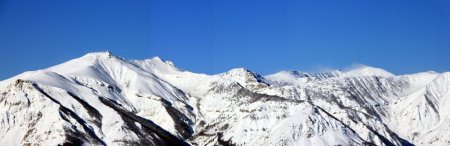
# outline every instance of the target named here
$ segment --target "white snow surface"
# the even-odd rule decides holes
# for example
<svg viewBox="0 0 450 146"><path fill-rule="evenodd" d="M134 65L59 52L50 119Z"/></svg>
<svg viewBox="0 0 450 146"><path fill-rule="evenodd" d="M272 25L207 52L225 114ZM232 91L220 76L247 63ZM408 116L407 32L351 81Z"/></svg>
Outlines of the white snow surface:
<svg viewBox="0 0 450 146"><path fill-rule="evenodd" d="M283 71L271 75L263 76L244 68L233 69L225 73L214 75L199 74L179 69L171 61L164 61L158 57L145 60L128 60L115 56L109 52L95 52L46 69L27 72L0 82L0 143L7 145L56 145L65 143L91 145L174 145L173 141L188 145L336 145L449 145L450 115L450 73L427 72L397 76L382 69L366 66L360 66L345 70L321 73L310 73L295 71Z"/></svg>

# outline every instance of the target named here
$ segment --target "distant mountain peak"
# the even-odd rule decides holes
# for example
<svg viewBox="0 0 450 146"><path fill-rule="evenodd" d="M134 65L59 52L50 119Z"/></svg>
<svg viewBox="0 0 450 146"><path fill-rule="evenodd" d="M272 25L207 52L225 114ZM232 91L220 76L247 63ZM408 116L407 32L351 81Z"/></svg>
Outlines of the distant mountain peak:
<svg viewBox="0 0 450 146"><path fill-rule="evenodd" d="M369 66L365 65L355 65L349 69L344 70L343 73L346 76L378 76L387 77L391 77L395 76L395 75L383 69Z"/></svg>

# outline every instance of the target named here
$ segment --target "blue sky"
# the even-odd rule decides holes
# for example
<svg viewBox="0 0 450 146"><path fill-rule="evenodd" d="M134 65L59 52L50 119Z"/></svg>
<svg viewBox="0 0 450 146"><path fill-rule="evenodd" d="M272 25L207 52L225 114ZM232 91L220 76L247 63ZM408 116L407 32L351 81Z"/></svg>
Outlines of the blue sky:
<svg viewBox="0 0 450 146"><path fill-rule="evenodd" d="M159 56L164 59L172 60L178 67L192 71L211 74L223 72L235 67L244 67L262 74L268 74L283 70L317 71L323 68L342 68L357 63L380 67L397 74L411 73L432 70L441 72L450 70L450 0L328 0L210 0L206 1L168 0L82 0L0 0L0 79L4 79L28 70L35 70L49 67L83 55L87 52L109 50L119 56L131 59L141 59Z"/></svg>

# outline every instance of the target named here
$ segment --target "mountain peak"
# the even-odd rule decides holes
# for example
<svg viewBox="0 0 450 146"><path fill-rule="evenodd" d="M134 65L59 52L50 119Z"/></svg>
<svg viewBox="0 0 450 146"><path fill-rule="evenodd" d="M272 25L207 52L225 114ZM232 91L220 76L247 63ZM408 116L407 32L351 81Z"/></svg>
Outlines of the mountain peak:
<svg viewBox="0 0 450 146"><path fill-rule="evenodd" d="M294 71L281 71L274 74L264 76L264 78L265 78L272 83L278 84L276 83L287 84L294 84L303 79L306 79L303 77L309 77L309 74L305 73L306 72Z"/></svg>
<svg viewBox="0 0 450 146"><path fill-rule="evenodd" d="M108 50L105 51L93 52L88 53L81 57L82 58L108 58L117 57L115 56Z"/></svg>
<svg viewBox="0 0 450 146"><path fill-rule="evenodd" d="M369 66L365 65L352 65L354 66L349 69L347 69L343 71L344 76L376 76L387 77L391 77L395 76L395 75L383 69Z"/></svg>
<svg viewBox="0 0 450 146"><path fill-rule="evenodd" d="M155 64L165 64L169 65L173 67L175 67L175 66L173 62L169 60L165 60L158 56L155 56L155 57L148 59L142 60L145 62L151 62ZM138 61L137 59L136 61Z"/></svg>
<svg viewBox="0 0 450 146"><path fill-rule="evenodd" d="M304 77L309 75L308 74L303 72L297 71L292 71L286 70L288 71L281 71L274 74L268 75L264 77L269 78L278 78L291 79Z"/></svg>
<svg viewBox="0 0 450 146"><path fill-rule="evenodd" d="M226 73L253 73L253 72L245 68L234 68L230 70Z"/></svg>
<svg viewBox="0 0 450 146"><path fill-rule="evenodd" d="M230 79L239 83L242 85L245 85L257 83L262 83L267 84L267 82L265 78L260 75L249 70L245 68L234 68L236 69L231 69L231 70L225 73L220 74L218 75L229 79Z"/></svg>
<svg viewBox="0 0 450 146"><path fill-rule="evenodd" d="M75 75L91 76L101 74L99 71L100 70L107 68L109 69L114 67L125 66L129 63L129 61L123 58L115 56L109 51L103 51L99 52L96 52L88 53L81 57L73 59L68 61L46 69L45 70L58 73L58 74L67 75L72 75L77 74Z"/></svg>
<svg viewBox="0 0 450 146"><path fill-rule="evenodd" d="M157 56L153 57L150 59L146 59L149 60L159 61L163 62L163 58L162 60L161 57Z"/></svg>
<svg viewBox="0 0 450 146"><path fill-rule="evenodd" d="M258 78L258 75L260 78L260 74L259 76L258 74L251 71L245 68L236 68L232 69L226 72L221 74L223 76L231 77L235 76L246 77Z"/></svg>

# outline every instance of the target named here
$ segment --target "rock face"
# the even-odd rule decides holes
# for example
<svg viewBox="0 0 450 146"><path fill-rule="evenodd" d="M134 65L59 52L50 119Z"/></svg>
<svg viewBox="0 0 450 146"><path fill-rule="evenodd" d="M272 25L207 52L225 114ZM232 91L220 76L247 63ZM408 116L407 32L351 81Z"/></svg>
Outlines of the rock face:
<svg viewBox="0 0 450 146"><path fill-rule="evenodd" d="M151 59L131 61L115 56L108 52L88 53L87 55L47 69L23 73L0 83L0 143L7 145L186 145L348 145L450 145L450 73L425 72L416 74L396 76L381 69L363 66L351 70L322 73L306 73L295 71L284 71L271 75L263 76L242 68L215 75L198 74L176 68L172 62L164 61L157 57Z"/></svg>

